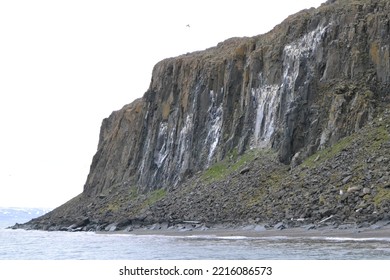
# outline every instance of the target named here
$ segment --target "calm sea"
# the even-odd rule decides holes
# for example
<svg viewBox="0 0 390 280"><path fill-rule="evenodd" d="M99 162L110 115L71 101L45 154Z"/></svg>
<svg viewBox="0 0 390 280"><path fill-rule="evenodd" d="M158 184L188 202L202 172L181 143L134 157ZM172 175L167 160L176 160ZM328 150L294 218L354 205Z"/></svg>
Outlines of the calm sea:
<svg viewBox="0 0 390 280"><path fill-rule="evenodd" d="M207 259L258 259L283 260L290 259L307 260L314 259L347 260L362 259L366 260L375 259L383 259L390 260L390 238L364 239L336 238L295 238L279 236L280 237L254 238L240 236L230 237L205 236L177 237L157 235L149 235L145 236L126 234L97 234L89 232L55 232L12 230L4 228L17 222L23 223L48 211L44 209L12 208L0 208L0 260L78 260L85 259L89 260L156 259L164 260L179 259L183 260L190 259L198 260Z"/></svg>
<svg viewBox="0 0 390 280"><path fill-rule="evenodd" d="M313 259L318 260L328 259L333 260L348 260L361 259L365 260L378 259L390 260L390 238L376 239L306 238L293 238L281 237L263 238L202 236L182 237L177 237L156 235L140 236L125 234L100 234L80 232L73 233L14 230L2 229L0 231L0 260L80 260L84 259L91 260L153 259L158 260L169 260L176 259L185 260L220 259L224 260L233 259L251 259L288 260L292 259L305 260Z"/></svg>

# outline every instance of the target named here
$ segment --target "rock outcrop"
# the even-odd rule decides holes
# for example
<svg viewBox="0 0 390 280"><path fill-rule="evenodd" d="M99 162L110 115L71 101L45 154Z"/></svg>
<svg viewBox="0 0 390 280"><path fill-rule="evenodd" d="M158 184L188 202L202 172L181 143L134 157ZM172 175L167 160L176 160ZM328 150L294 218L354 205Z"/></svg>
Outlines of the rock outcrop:
<svg viewBox="0 0 390 280"><path fill-rule="evenodd" d="M98 224L114 222L125 225L149 217L151 222L172 221L175 207L167 204L156 213L153 209L163 197L175 197L170 203L184 203L178 196L188 191L188 182L194 183L194 178L202 178L199 172L204 172L234 156L249 154L254 151L272 151L272 159L260 153L257 160L264 163L250 167L241 164L240 176L246 176L267 163L266 173L298 167L306 158L333 145L346 136L359 133L364 126L387 109L390 99L390 2L382 0L361 0L351 1L338 0L327 2L317 9L305 10L291 16L268 33L250 38L231 38L210 49L163 60L154 67L150 86L143 97L113 113L102 124L97 152L93 159L88 177L81 195L35 222L43 227L77 224L81 221ZM237 217L211 215L217 208L202 208L201 220L217 222L244 220L253 217L255 203L249 208L243 208ZM278 214L273 216L279 204L275 203L263 217L268 220L283 218ZM221 195L236 181L226 175L224 183L219 185ZM207 187L201 187L201 191L199 200L207 199ZM301 208L300 216L309 215L311 207ZM259 175L249 183L257 186ZM360 194L372 190L362 188L356 191ZM240 195L228 192L224 195ZM283 184L279 179L272 182ZM170 206L174 211L166 211Z"/></svg>

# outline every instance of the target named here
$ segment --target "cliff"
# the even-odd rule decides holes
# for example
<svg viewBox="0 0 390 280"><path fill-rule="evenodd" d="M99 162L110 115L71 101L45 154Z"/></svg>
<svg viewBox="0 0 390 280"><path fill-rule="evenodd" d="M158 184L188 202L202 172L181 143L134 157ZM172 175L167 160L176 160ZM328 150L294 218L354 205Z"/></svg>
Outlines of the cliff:
<svg viewBox="0 0 390 280"><path fill-rule="evenodd" d="M102 123L97 152L93 158L83 194L32 223L35 228L57 229L61 227L101 229L114 222L116 228L140 221L144 223L181 221L187 219L195 219L204 222L243 222L253 219L259 222L277 222L287 218L300 217L321 219L333 211L330 206L340 202L340 197L329 204L328 211L297 204L302 197L301 189L310 178L303 179L302 174L312 177L318 166L310 165L310 171L301 168L311 155L318 155L335 147L348 136L357 138L348 144L357 143L362 135L371 135L368 126L386 118L386 111L389 107L390 65L390 2L383 0L359 0L353 1L338 0L327 2L317 9L305 10L291 16L268 33L250 38L231 38L209 49L163 60L154 67L150 86L143 97L113 113ZM322 179L308 183L324 200L329 186L343 188L335 183L350 176L362 192L364 186L356 170L337 169L322 162L333 181ZM377 155L388 140L388 128L378 124L376 128L385 131L377 150L370 152ZM381 169L385 177L377 187L387 189L389 169ZM370 213L384 208L387 200L380 199L382 204L375 204ZM236 179L236 174L251 175L251 179ZM356 158L364 161L363 151L356 150ZM265 202L266 193L275 201L271 205ZM350 219L351 215L344 211L342 221ZM299 172L294 175L303 180L299 186L292 172ZM218 176L209 175L222 166ZM290 201L288 210L280 205ZM259 214L267 204L267 214ZM286 196L289 191L297 200ZM344 187L345 192L351 187L347 183ZM379 220L366 215L364 219ZM333 156L327 160L338 162ZM228 212L228 208L241 211ZM319 198L311 203L318 204Z"/></svg>

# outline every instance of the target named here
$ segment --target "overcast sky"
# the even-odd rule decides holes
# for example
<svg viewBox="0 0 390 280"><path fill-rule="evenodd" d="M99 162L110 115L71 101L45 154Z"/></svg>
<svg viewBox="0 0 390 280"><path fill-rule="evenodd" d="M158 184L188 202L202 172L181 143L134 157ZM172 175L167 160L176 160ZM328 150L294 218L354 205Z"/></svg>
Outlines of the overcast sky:
<svg viewBox="0 0 390 280"><path fill-rule="evenodd" d="M159 60L192 51L205 49L231 37L252 36L267 32L289 15L305 8L317 7L326 0L275 0L271 1L255 0L225 1L201 0L145 0L139 1L119 0L26 0L10 1L0 0L0 206L35 207L56 207L82 192L92 158L96 151L101 121L113 111L141 96L148 88L153 67Z"/></svg>

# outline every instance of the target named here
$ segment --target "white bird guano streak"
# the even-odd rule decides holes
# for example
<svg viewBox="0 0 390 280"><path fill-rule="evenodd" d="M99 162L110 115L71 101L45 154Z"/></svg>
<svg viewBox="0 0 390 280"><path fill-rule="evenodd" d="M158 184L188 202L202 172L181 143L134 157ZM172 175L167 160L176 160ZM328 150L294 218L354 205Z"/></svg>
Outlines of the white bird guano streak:
<svg viewBox="0 0 390 280"><path fill-rule="evenodd" d="M252 89L252 94L255 98L257 103L254 138L254 147L258 147L261 148L265 147L269 144L271 137L274 132L275 128L276 110L279 102L278 97L278 90L279 88L276 84L271 86L263 86L256 89Z"/></svg>
<svg viewBox="0 0 390 280"><path fill-rule="evenodd" d="M282 80L281 89L284 90L283 94L286 94L286 99L289 104L294 100L295 96L294 95L295 83L298 77L300 68L300 62L302 58L308 58L312 56L320 43L323 35L328 27L318 26L316 29L303 36L303 37L289 44L284 47L283 56L283 76ZM310 63L305 65L310 67Z"/></svg>
<svg viewBox="0 0 390 280"><path fill-rule="evenodd" d="M159 169L169 153L169 150L167 140L167 134L168 126L166 122L162 122L160 125L158 136L158 142L162 137L163 141L164 141L162 146L158 152L156 157L155 159L155 163Z"/></svg>
<svg viewBox="0 0 390 280"><path fill-rule="evenodd" d="M285 96L287 109L290 109L291 105L295 98L294 93L295 83L298 77L300 68L300 62L303 57L308 58L314 54L327 28L320 26L314 30L301 38L285 46L283 53L283 74L282 81L280 85L275 84L271 85L264 83L259 87L255 89L252 88L252 95L256 101L256 116L254 130L254 138L251 147L255 147L262 148L270 145L270 141L275 130L277 116L277 112L282 96ZM258 77L263 80L261 72Z"/></svg>
<svg viewBox="0 0 390 280"><path fill-rule="evenodd" d="M207 166L209 166L211 162L216 151L217 146L219 142L221 134L223 118L223 112L222 103L217 107L215 95L213 90L211 90L210 95L211 103L208 110L208 117L206 127L208 128L208 132L207 136L205 140L205 144L209 151L208 152Z"/></svg>

